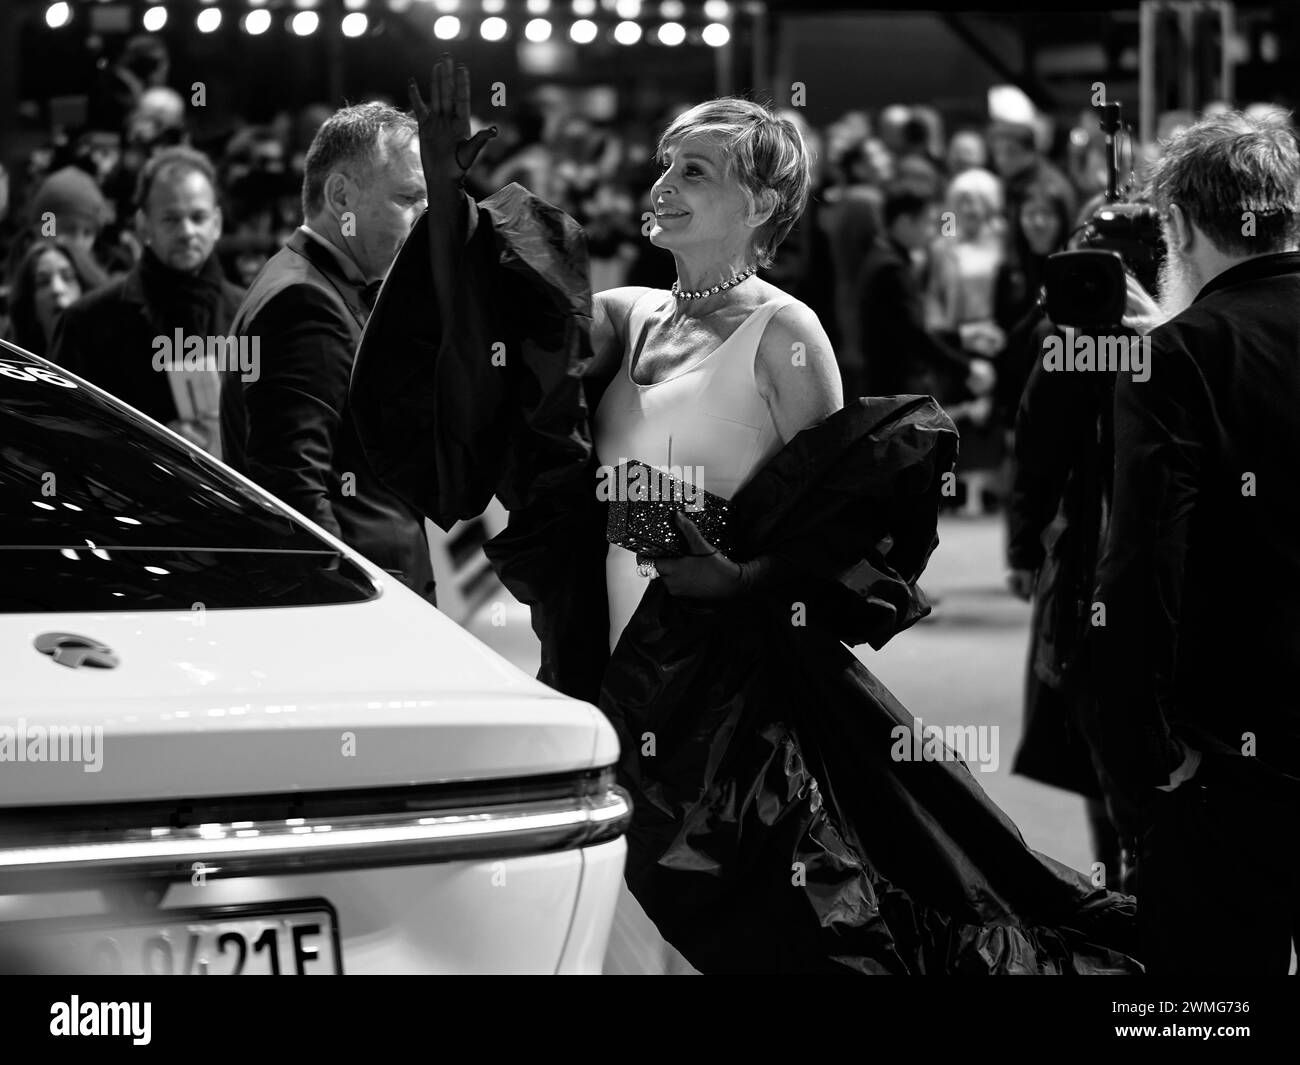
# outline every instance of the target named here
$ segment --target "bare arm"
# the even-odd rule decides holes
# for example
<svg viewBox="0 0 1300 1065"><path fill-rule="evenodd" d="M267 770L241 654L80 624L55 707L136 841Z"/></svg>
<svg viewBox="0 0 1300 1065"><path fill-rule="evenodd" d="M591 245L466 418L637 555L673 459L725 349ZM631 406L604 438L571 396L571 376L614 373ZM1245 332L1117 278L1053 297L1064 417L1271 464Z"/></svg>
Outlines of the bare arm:
<svg viewBox="0 0 1300 1065"><path fill-rule="evenodd" d="M829 339L815 314L803 304L793 304L778 311L766 328L756 360L755 373L759 391L766 401L783 444L799 432L821 421L844 406L840 373Z"/></svg>
<svg viewBox="0 0 1300 1065"><path fill-rule="evenodd" d="M627 341L626 328L632 307L636 300L651 289L641 286L613 288L596 294L593 298L593 317L591 335L593 357L583 375L598 378L611 378L616 374L621 363Z"/></svg>

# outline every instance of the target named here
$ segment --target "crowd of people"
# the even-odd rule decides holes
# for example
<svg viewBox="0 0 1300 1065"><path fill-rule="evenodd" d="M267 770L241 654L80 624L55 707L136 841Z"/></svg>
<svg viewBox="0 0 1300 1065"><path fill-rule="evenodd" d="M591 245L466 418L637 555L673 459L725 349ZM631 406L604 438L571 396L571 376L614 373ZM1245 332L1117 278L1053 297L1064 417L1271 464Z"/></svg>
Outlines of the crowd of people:
<svg viewBox="0 0 1300 1065"><path fill-rule="evenodd" d="M753 373L717 390L731 416L701 415L714 462L730 447L738 486L802 428L847 409L844 399L933 396L961 433L957 463L963 489L951 502L970 511L1007 502L1007 569L1012 593L1034 600L1033 644L1026 673L1029 728L1016 769L1090 798L1098 854L1112 886L1134 891L1140 812L1125 797L1152 765L1180 780L1195 770L1201 749L1152 728L1133 749L1148 760L1134 770L1112 751L1113 780L1086 738L1097 729L1098 689L1079 679L1087 672L1096 582L1128 609L1102 646L1110 678L1150 680L1148 664L1131 660L1147 634L1178 627L1172 613L1155 617L1135 566L1166 567L1193 540L1202 545L1195 593L1210 595L1204 540L1168 509L1181 481L1150 490L1124 471L1152 454L1164 455L1142 392L1132 393L1114 375L1056 379L1041 372L1042 289L1048 257L1068 247L1102 199L1108 175L1098 131L1083 122L1053 161L1037 120L1004 118L949 134L925 105L854 111L820 132L798 112L724 100L662 116L678 138L711 136L727 146L702 162L735 183L774 173L745 192L752 213L757 197L783 195L789 214L768 246L735 225L711 244L675 243L686 165L669 158L651 125L599 123L579 113L528 107L470 127L478 163L465 176L475 199L515 182L574 217L584 231L593 290L595 365L626 357L632 332L660 337L648 345L651 368L672 369L684 326L645 296L672 288L678 300L732 295L736 332L757 347ZM427 205L431 241L464 247L430 177L423 122L379 100L336 111L315 107L265 126L245 126L219 144L196 144L154 44L135 42L103 96L120 122L115 141L98 128L63 136L35 156L13 202L3 201L8 334L208 448L435 602L421 513L394 490L358 417L352 372L369 313L402 245ZM1132 152L1138 195L1152 197L1171 247L1160 291L1166 319L1222 274L1285 286L1295 274L1296 187L1276 184L1300 165L1286 118L1228 113L1219 124L1167 115L1159 132L1203 131L1176 142L1201 154L1165 158L1156 144ZM779 582L789 560L750 571L727 561L643 561L609 574L610 652L642 602L642 577L679 593L678 568L714 567L701 581L709 587ZM186 373L158 373L158 338L255 336L266 351L263 367L190 367ZM802 407L783 358L761 354L801 337L833 372ZM1295 617L1278 615L1274 632L1237 648L1271 678L1294 649ZM1264 239L1249 242L1220 226L1218 197L1257 206ZM1181 425L1193 466L1210 446L1250 450L1240 439L1206 442L1213 417ZM1155 866L1153 889L1176 902L1193 850ZM1197 701L1206 749L1230 747L1235 723ZM1262 543L1276 543L1279 521L1265 506L1250 512ZM1189 617L1201 639L1213 626L1211 600L1191 599ZM618 412L650 403L629 371ZM1179 417L1207 399L1189 370ZM446 304L460 260L427 286ZM748 432L785 396L784 425L777 419L756 438ZM1265 719L1251 732L1285 743L1287 723ZM1224 175L1221 190L1198 186L1192 175L1203 166ZM1269 359L1282 359L1275 332L1250 339ZM694 322L693 346L730 342ZM604 432L607 451L651 446ZM1144 688L1109 690L1112 706L1129 705ZM722 156L766 136L740 165ZM1281 305L1265 292L1255 310L1262 321ZM1224 142L1246 144L1244 157L1214 154ZM760 309L771 329L742 332ZM1126 529L1107 554L1108 523ZM1250 404L1233 411L1239 425L1250 424ZM1278 572L1290 573L1286 548L1278 547Z"/></svg>
<svg viewBox="0 0 1300 1065"><path fill-rule="evenodd" d="M811 148L815 166L809 207L764 277L814 308L827 328L848 394L922 392L938 396L963 428L960 500L969 512L999 503L1007 487L1008 444L1025 372L1021 331L1038 296L1043 263L1074 231L1078 207L1103 188L1105 173L1096 123L1084 117L1055 166L1043 152L1051 140L1042 121L1003 122L946 133L941 115L926 105L850 111L823 131L810 128L795 108L787 111ZM147 282L187 289L184 299L205 304L202 333L224 332L233 309L222 283L246 289L302 220L301 192L307 147L331 109L320 104L281 114L268 124L243 124L214 139L194 136L183 97L170 87L167 51L156 37L134 37L102 84L80 130L63 129L12 176L13 198L0 204L0 259L8 304L2 333L28 349L58 358L55 323L64 310L114 279L129 276L128 295ZM672 261L643 237L656 133L681 107L661 114L599 123L541 93L491 120L499 128L470 184L480 196L515 180L576 218L587 235L594 292L632 283L664 287L672 281ZM173 181L209 185L193 249L205 262L190 281L152 268L145 244L159 234ZM197 440L211 441L211 398L173 402L155 382L144 410ZM146 164L165 152L158 184Z"/></svg>

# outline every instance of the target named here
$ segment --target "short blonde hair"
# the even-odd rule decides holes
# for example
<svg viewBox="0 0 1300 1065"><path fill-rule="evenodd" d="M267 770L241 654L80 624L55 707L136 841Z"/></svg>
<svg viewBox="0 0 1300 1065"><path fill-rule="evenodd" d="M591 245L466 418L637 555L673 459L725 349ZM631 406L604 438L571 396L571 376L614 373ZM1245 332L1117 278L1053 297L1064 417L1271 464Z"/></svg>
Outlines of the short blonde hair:
<svg viewBox="0 0 1300 1065"><path fill-rule="evenodd" d="M949 184L946 199L948 208L955 208L958 198L964 195L972 196L983 205L987 214L992 217L1001 214L1003 207L1003 191L1001 181L991 172L983 168L974 167L963 171L954 177Z"/></svg>
<svg viewBox="0 0 1300 1065"><path fill-rule="evenodd" d="M805 209L812 183L812 170L809 150L796 124L758 103L735 97L726 97L699 104L677 117L662 134L656 152L658 159L686 137L701 135L714 139L725 149L726 177L735 176L752 207L757 197L767 190L775 194L776 205L769 219L757 229L755 244L759 266L768 266L774 261L775 252Z"/></svg>

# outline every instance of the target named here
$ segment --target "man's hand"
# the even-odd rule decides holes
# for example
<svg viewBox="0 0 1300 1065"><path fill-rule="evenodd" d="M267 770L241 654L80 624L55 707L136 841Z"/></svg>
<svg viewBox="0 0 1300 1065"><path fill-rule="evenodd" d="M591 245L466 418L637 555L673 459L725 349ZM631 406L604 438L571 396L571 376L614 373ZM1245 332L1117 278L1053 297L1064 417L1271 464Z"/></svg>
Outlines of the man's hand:
<svg viewBox="0 0 1300 1065"><path fill-rule="evenodd" d="M686 542L688 553L684 556L656 559L655 564L666 590L672 595L690 598L711 599L729 598L741 592L742 584L740 565L728 559L707 541L692 520L679 510L675 515L678 528Z"/></svg>
<svg viewBox="0 0 1300 1065"><path fill-rule="evenodd" d="M1024 601L1032 600L1037 575L1031 570L1023 569L1014 569L1007 572L1006 581L1008 588L1014 596Z"/></svg>
<svg viewBox="0 0 1300 1065"><path fill-rule="evenodd" d="M414 78L410 81L408 91L412 111L418 122L421 159L430 198L449 192L459 193L462 182L484 145L498 133L495 125L470 136L470 86L468 68L463 65L456 66L449 55L445 54L433 65L430 102L426 106Z"/></svg>
<svg viewBox="0 0 1300 1065"><path fill-rule="evenodd" d="M1165 317L1159 306L1153 298L1131 274L1126 274L1127 297L1124 315L1121 321L1123 325L1134 330L1140 335L1145 335L1164 322Z"/></svg>

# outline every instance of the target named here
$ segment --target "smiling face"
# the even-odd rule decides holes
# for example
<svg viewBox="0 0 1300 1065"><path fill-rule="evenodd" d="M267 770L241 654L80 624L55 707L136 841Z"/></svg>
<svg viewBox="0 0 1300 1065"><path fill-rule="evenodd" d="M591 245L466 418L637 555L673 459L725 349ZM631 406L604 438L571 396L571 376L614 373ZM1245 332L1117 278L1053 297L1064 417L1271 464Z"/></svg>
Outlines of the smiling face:
<svg viewBox="0 0 1300 1065"><path fill-rule="evenodd" d="M1021 207L1019 221L1026 243L1035 255L1045 256L1059 249L1062 238L1062 227L1060 215L1046 198L1034 197L1025 201Z"/></svg>
<svg viewBox="0 0 1300 1065"><path fill-rule="evenodd" d="M749 224L751 204L739 182L727 172L724 153L716 141L704 134L687 136L665 149L661 161L662 173L651 189L650 202L655 214L654 225L649 235L651 242L659 247L678 252L709 246L721 249L741 249L754 240L755 228Z"/></svg>

